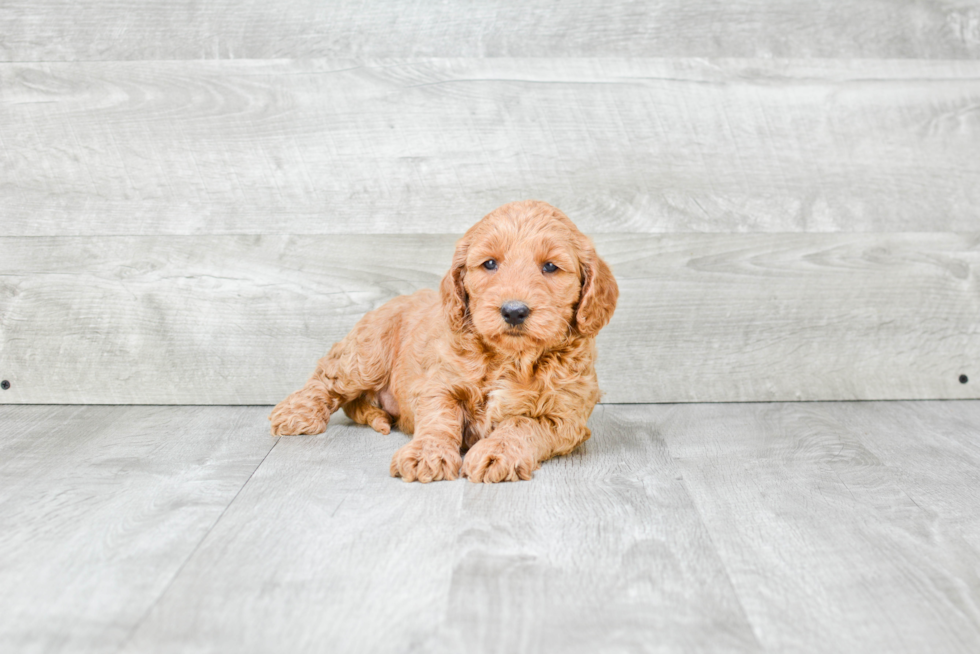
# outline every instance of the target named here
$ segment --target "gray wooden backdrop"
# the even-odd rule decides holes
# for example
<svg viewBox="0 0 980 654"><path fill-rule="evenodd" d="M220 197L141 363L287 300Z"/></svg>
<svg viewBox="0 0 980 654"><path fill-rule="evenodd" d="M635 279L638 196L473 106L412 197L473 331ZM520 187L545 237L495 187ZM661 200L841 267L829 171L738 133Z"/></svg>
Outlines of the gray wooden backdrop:
<svg viewBox="0 0 980 654"><path fill-rule="evenodd" d="M311 2L270 3L14 0L0 4L0 378L10 382L1 403L272 404L304 381L316 359L364 313L395 295L436 284L450 259L454 237L499 203L535 197L562 207L595 241L621 281L621 308L600 338L600 380L609 402L980 398L980 2L639 2Z"/></svg>

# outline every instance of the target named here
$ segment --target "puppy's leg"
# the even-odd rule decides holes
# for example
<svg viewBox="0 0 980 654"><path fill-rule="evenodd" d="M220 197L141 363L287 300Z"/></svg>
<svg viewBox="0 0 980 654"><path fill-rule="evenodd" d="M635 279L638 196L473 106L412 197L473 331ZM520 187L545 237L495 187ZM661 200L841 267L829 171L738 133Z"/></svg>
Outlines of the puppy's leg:
<svg viewBox="0 0 980 654"><path fill-rule="evenodd" d="M411 441L402 447L394 454L390 467L392 477L401 477L405 482L418 481L424 483L441 480L454 480L458 477L462 459L460 452L462 440L463 412L458 402L447 392L421 399L416 413L414 435Z"/></svg>
<svg viewBox="0 0 980 654"><path fill-rule="evenodd" d="M377 406L370 401L367 394L364 394L342 406L345 414L355 422L371 426L376 431L383 434L389 434L392 422L392 416L383 409Z"/></svg>
<svg viewBox="0 0 980 654"><path fill-rule="evenodd" d="M365 315L343 340L335 344L326 356L319 361L316 369L304 387L289 396L277 405L269 416L272 435L318 434L325 431L331 414L343 405L356 399L364 393L384 388L388 381L399 322L398 303L391 303Z"/></svg>
<svg viewBox="0 0 980 654"><path fill-rule="evenodd" d="M590 432L583 421L564 422L553 419L534 419L522 416L501 420L490 435L474 444L467 453L461 472L473 482L492 483L506 481L529 480L542 462L556 455L566 454L590 437Z"/></svg>
<svg viewBox="0 0 980 654"><path fill-rule="evenodd" d="M272 435L318 434L325 431L331 414L347 402L357 397L365 390L357 378L356 367L350 365L356 356L353 340L350 336L335 344L327 355L320 360L315 371L303 388L291 394L277 405L269 416Z"/></svg>

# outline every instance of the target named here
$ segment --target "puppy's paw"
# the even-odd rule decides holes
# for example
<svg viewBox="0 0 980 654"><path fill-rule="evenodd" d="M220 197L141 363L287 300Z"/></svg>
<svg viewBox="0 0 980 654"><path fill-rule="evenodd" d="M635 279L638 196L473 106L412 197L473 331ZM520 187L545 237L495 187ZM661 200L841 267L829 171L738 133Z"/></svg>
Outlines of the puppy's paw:
<svg viewBox="0 0 980 654"><path fill-rule="evenodd" d="M418 481L424 483L441 480L453 480L458 478L462 459L458 447L450 442L432 438L415 438L394 453L390 468L391 477L401 477L405 482Z"/></svg>
<svg viewBox="0 0 980 654"><path fill-rule="evenodd" d="M534 471L540 467L529 444L513 437L496 437L492 436L479 441L469 449L463 463L462 474L474 482L493 483L507 481L530 480Z"/></svg>
<svg viewBox="0 0 980 654"><path fill-rule="evenodd" d="M385 415L381 415L375 416L369 421L369 426L377 432L387 436L390 432L391 428L391 420Z"/></svg>
<svg viewBox="0 0 980 654"><path fill-rule="evenodd" d="M318 434L324 432L329 422L330 412L324 404L313 397L303 389L292 394L277 405L269 416L271 423L271 433L276 436L308 434Z"/></svg>

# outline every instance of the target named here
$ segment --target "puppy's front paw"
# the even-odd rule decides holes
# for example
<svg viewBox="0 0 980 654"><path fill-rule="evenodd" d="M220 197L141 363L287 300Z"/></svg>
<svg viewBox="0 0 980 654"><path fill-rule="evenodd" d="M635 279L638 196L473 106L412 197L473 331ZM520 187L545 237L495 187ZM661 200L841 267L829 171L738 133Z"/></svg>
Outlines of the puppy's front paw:
<svg viewBox="0 0 980 654"><path fill-rule="evenodd" d="M534 471L540 467L529 444L513 437L498 437L490 436L479 441L468 451L463 463L462 472L472 482L494 483L505 481L530 480Z"/></svg>
<svg viewBox="0 0 980 654"><path fill-rule="evenodd" d="M271 423L271 433L276 436L308 434L317 434L325 432L330 416L330 412L326 406L315 398L304 388L287 397L276 406L269 417Z"/></svg>
<svg viewBox="0 0 980 654"><path fill-rule="evenodd" d="M395 452L389 469L392 477L401 477L405 482L418 481L424 483L432 481L457 479L462 459L458 447L452 443L433 438L415 438Z"/></svg>

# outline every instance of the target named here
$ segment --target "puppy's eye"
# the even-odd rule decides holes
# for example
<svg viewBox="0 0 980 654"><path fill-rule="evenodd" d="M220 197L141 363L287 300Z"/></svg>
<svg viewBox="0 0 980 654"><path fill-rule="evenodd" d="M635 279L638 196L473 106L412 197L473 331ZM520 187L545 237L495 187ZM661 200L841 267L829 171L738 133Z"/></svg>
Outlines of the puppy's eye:
<svg viewBox="0 0 980 654"><path fill-rule="evenodd" d="M557 266L551 262L544 263L542 270L546 273L552 273L558 270Z"/></svg>
<svg viewBox="0 0 980 654"><path fill-rule="evenodd" d="M493 259L489 259L482 264L486 270L497 270L497 262Z"/></svg>

